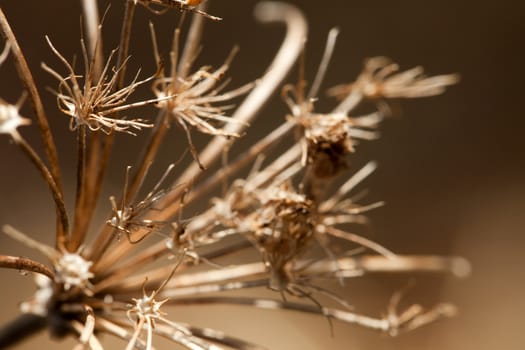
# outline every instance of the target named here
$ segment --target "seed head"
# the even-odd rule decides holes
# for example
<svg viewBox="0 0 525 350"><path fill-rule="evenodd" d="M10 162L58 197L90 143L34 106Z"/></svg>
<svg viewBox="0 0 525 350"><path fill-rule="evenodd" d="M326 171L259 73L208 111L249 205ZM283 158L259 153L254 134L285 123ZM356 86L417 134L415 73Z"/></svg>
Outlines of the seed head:
<svg viewBox="0 0 525 350"><path fill-rule="evenodd" d="M68 72L66 76L62 76L54 70L43 63L43 68L58 80L59 84L56 94L59 110L70 117L70 130L75 130L80 126L86 126L93 131L99 130L107 134L114 132L124 132L135 136L134 130L152 127L154 124L147 123L141 119L128 120L123 118L119 118L116 114L125 110L159 102L155 99L126 104L128 99L138 87L152 80L154 76L138 81L140 70L130 84L120 89L117 88L119 72L123 69L126 63L119 67L112 66L112 61L117 50L112 51L99 78L95 76L95 65L93 61L88 59L87 54L84 54L85 75L76 74L72 66L59 52L52 44L48 37L46 37L48 44L57 57L64 63ZM84 53L87 51L82 43Z"/></svg>

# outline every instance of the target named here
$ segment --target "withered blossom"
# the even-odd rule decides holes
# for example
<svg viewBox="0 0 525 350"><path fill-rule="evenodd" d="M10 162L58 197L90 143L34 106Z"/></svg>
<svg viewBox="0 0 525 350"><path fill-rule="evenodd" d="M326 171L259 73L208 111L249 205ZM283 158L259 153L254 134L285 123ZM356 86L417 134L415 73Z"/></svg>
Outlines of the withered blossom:
<svg viewBox="0 0 525 350"><path fill-rule="evenodd" d="M336 86L330 89L327 93L342 99L352 92L357 92L362 94L367 98L373 99L382 98L416 98L433 96L441 94L445 91L446 87L457 83L459 79L458 74L450 74L427 77L424 73L423 67L419 66L413 68L405 71L400 71L400 66L387 57L376 57L365 60L363 72L359 76L355 82Z"/></svg>
<svg viewBox="0 0 525 350"><path fill-rule="evenodd" d="M57 79L59 83L58 89L56 93L59 111L71 117L69 126L72 131L76 130L79 126L86 126L93 131L101 131L107 134L114 132L124 132L132 135L144 128L149 128L154 125L142 119L126 119L117 115L120 112L149 104L158 103L157 99L132 103L125 103L138 87L152 80L154 76L138 81L140 70L130 84L117 90L118 77L126 62L118 67L111 65L117 50L112 51L99 77L97 78L95 68L95 62L89 59L85 45L82 40L83 55L85 68L84 76L74 72L74 68L59 52L53 45L48 37L46 37L47 42L55 55L60 59L67 69L67 75L63 76L45 64L41 64L43 68Z"/></svg>
<svg viewBox="0 0 525 350"><path fill-rule="evenodd" d="M58 80L57 109L70 117L70 130L76 133L78 154L74 216L70 219L56 148L37 86L8 21L0 6L0 28L7 43L0 56L0 63L12 57L35 112L45 150L45 159L18 133L18 127L30 124L30 119L20 116L23 98L14 106L0 99L0 133L8 134L35 166L51 191L56 211L55 246L43 244L7 224L3 226L3 233L42 254L48 260L43 263L22 256L0 255L0 266L33 274L37 291L20 304L21 316L0 330L0 347L8 347L44 329L56 337L74 337L76 350L109 348L104 343L106 334L122 340L121 349L157 349L156 337L161 337L186 349L265 349L239 337L234 337L217 330L184 323L172 310L182 305L236 305L269 310L288 310L362 326L395 336L443 318L454 316L456 309L451 303L441 303L426 309L416 303L398 311L403 291L394 292L383 316L372 317L354 312L346 299L335 294L323 280L340 281L374 273L446 272L458 277L468 276L469 264L463 258L431 255L399 255L367 237L367 211L382 206L382 202L363 204L350 193L377 167L372 161L357 171L350 161L358 139L378 139L377 127L384 115L379 111L364 115L353 115L356 106L365 99L432 96L458 80L454 75L425 78L420 67L399 74L397 65L384 58L370 59L356 82L330 90L343 101L326 113L313 109L335 45L336 29L330 32L324 56L309 92L303 77L304 66L299 67L300 77L297 85L281 85L303 49L307 30L306 20L298 9L285 3L265 2L256 7L256 16L263 22L281 22L287 25L287 33L277 56L258 84L252 83L227 91L225 75L237 50L235 48L219 68L203 67L193 70L205 18L219 20L206 12L206 0L126 0L119 46L104 59L101 30L96 2L86 1L83 13L88 43L81 42L84 71L79 74L46 37L48 45L66 68L65 76L43 64L44 69ZM151 29L157 73L140 81L138 72L127 86L125 71L132 39L133 12L145 8L157 15L172 7L194 17L187 29L182 21L174 34L168 71L160 56L152 24ZM109 195L110 210L101 222L93 215L100 199L116 131L130 134L151 126L151 132L135 165L127 165L121 192ZM290 110L283 124L227 162L226 154L264 104L279 87ZM141 188L153 163L162 163L158 152L170 124L180 125L194 161L185 169L172 162L148 193L142 195ZM189 134L193 129L213 137L208 146L198 153ZM136 89L151 82L155 98L128 102ZM127 119L120 114L136 107L150 107L136 119ZM270 152L270 147L286 139L292 141L283 152ZM352 174L342 185L334 189L333 181L347 170ZM188 29L188 36L179 56L181 31ZM326 307L318 296L329 297L337 306ZM223 294L234 289L248 292L242 296ZM261 288L274 291L271 298L262 298ZM209 204L207 209L196 211L200 199ZM173 159L180 159L184 151L172 151ZM237 108L230 100L245 96ZM229 266L220 265L224 256L230 256ZM244 168L253 165L248 176L241 175ZM35 236L52 229L40 226ZM218 169L203 169L221 162ZM149 120L149 113L157 113L157 118ZM296 139L287 136L295 129ZM98 228L88 235L89 226ZM182 173L171 182L167 178Z"/></svg>
<svg viewBox="0 0 525 350"><path fill-rule="evenodd" d="M199 159L191 138L191 128L208 135L239 138L239 133L231 132L222 127L228 124L243 123L235 119L229 117L224 113L229 109L233 109L235 105L227 104L231 100L248 93L253 87L255 83L250 83L230 91L223 92L228 82L224 77L238 49L234 48L222 66L216 69L209 66L203 66L193 73L187 74L187 67L179 65L179 30L175 31L172 48L170 52L171 69L169 75L165 74L157 47L155 31L151 25L152 38L154 45L156 58L160 72L159 77L153 82L153 91L159 100L158 107L165 111L167 118L181 127L186 134L191 152L195 160L203 167Z"/></svg>

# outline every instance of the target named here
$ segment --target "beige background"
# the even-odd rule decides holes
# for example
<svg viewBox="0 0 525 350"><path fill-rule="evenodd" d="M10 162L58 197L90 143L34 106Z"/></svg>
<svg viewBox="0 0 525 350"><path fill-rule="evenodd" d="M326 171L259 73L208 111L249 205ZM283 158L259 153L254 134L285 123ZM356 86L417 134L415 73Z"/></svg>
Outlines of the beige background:
<svg viewBox="0 0 525 350"><path fill-rule="evenodd" d="M523 258L525 215L525 121L522 110L524 7L519 1L415 1L366 1L334 0L329 2L296 0L308 17L311 26L307 52L307 77L314 75L328 29L335 25L340 27L341 35L325 87L352 79L359 72L363 57L388 55L407 68L422 63L430 74L460 72L463 81L444 95L427 100L402 101L402 117L385 121L381 141L360 145L355 161L356 167L369 159L376 159L381 167L366 183L370 201L384 199L388 205L371 213L376 239L399 253L429 253L462 255L471 260L474 270L470 279L460 281L450 278L418 276L417 285L407 300L431 303L442 300L454 301L462 312L457 318L438 323L395 339L355 327L336 323L334 339L330 337L326 320L302 315L217 307L170 309L172 319L218 328L277 349L455 349L462 350L523 349L525 316ZM208 24L199 63L219 65L234 44L240 44L241 51L234 63L234 86L258 77L274 54L284 31L279 27L264 27L253 22L251 9L255 1L239 0L214 0L210 12L225 17L223 23ZM43 35L47 33L68 58L78 52L79 6L76 1L0 1L13 26L41 86L55 84L38 68L41 61L59 66L44 43ZM0 140L0 222L14 225L43 241L52 242L53 212L47 189L21 154L2 136ZM376 276L348 282L345 290L358 311L380 314L392 292L408 282L408 276L391 277ZM17 314L17 303L33 293L32 280L12 271L0 271L1 324ZM65 117L50 111L66 179L74 179L74 148ZM109 176L106 197L121 180L123 167L138 149L122 136ZM131 62L152 61L145 15L137 15ZM7 62L0 70L0 97L15 102L22 90L11 65ZM277 97L269 106L249 135L273 128L286 111ZM122 1L114 1L106 21L106 49L116 45ZM0 253L36 256L0 236ZM157 28L159 33L170 34L179 15L171 13L164 16ZM18 348L58 348L44 335ZM39 148L38 137L32 129L22 131ZM70 204L73 198L73 184L67 181ZM51 94L44 92L51 111L54 104ZM319 108L330 105L322 99Z"/></svg>

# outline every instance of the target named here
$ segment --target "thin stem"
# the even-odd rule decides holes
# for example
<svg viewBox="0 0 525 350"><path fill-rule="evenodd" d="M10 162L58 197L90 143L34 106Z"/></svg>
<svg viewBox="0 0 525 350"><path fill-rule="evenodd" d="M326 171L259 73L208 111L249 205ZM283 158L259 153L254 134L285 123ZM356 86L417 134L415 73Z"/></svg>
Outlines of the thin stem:
<svg viewBox="0 0 525 350"><path fill-rule="evenodd" d="M335 113L348 114L348 113L359 105L363 99L363 95L360 91L354 90L334 109L333 113Z"/></svg>
<svg viewBox="0 0 525 350"><path fill-rule="evenodd" d="M107 333L126 341L131 341L133 334L124 328L111 321L105 319L101 317L97 317L96 329ZM138 340L135 344L135 348L141 350L145 350L145 345L142 340L138 339Z"/></svg>
<svg viewBox="0 0 525 350"><path fill-rule="evenodd" d="M116 67L120 69L118 73L119 75L117 87L117 90L121 90L124 85L124 82L126 70L126 67L124 63L128 56L134 12L135 12L136 2L135 0L127 0L126 5L120 39L119 50Z"/></svg>
<svg viewBox="0 0 525 350"><path fill-rule="evenodd" d="M310 90L306 99L308 101L316 97L318 93L323 80L324 80L325 75L335 48L335 45L339 31L337 28L332 28L329 33L323 56L316 75L313 82Z"/></svg>
<svg viewBox="0 0 525 350"><path fill-rule="evenodd" d="M170 67L173 69L177 69L177 75L183 79L187 77L191 68L193 62L195 58L196 53L200 45L203 31L204 21L204 17L198 14L194 14L192 17L192 21L190 27L183 51L181 57L179 61L178 67ZM204 11L207 4L203 4L202 8Z"/></svg>
<svg viewBox="0 0 525 350"><path fill-rule="evenodd" d="M82 224L77 224L77 214L75 220L74 234L80 237L84 237L88 229L95 208L99 190L97 186L99 167L101 166L102 146L102 132L90 132L87 147L88 150L85 168L84 191L85 195L81 204L83 208L82 215ZM85 29L88 39L88 47L90 64L92 77L91 80L96 81L100 78L103 68L104 56L98 5L96 0L81 0L85 23Z"/></svg>
<svg viewBox="0 0 525 350"><path fill-rule="evenodd" d="M76 251L83 240L86 232L85 226L87 226L85 214L85 198L87 194L86 169L86 125L81 125L78 130L77 135L77 179L76 198L74 218L74 224L70 241L68 247L70 252Z"/></svg>
<svg viewBox="0 0 525 350"><path fill-rule="evenodd" d="M55 276L54 272L49 268L45 265L27 258L11 256L4 255L0 255L0 268L6 268L15 269L21 271L25 271L37 273L44 275L54 280Z"/></svg>
<svg viewBox="0 0 525 350"><path fill-rule="evenodd" d="M93 268L94 273L100 272L104 272L103 280L95 284L94 291L97 292L120 283L123 278L135 272L146 264L155 260L159 257L173 252L167 248L165 242L159 242L142 251L131 259L127 261L123 264L118 266L115 265L116 261L112 260L105 260L96 264ZM239 240L239 241L224 245L198 256L202 259L209 260L225 256L238 252L243 249L252 246L251 243L245 240ZM161 276L164 277L165 273Z"/></svg>
<svg viewBox="0 0 525 350"><path fill-rule="evenodd" d="M172 305L195 305L218 304L244 305L263 309L274 310L285 310L294 311L329 317L343 322L360 325L372 329L383 331L388 331L391 326L388 320L369 317L351 312L307 304L267 299L257 299L246 297L197 297L193 298L183 298L171 300L167 302Z"/></svg>
<svg viewBox="0 0 525 350"><path fill-rule="evenodd" d="M131 181L126 194L122 194L129 198L133 198L139 189L140 185L143 181L148 168L156 157L159 149L169 128L166 118L166 114L164 110L161 110L158 115L154 127L151 132L150 137L137 162L137 166L132 180Z"/></svg>
<svg viewBox="0 0 525 350"><path fill-rule="evenodd" d="M359 235L351 233L338 229L334 227L326 226L321 226L322 230L331 236L335 237L351 242L353 242L361 246L365 247L378 253L390 259L395 259L397 255L379 244Z"/></svg>
<svg viewBox="0 0 525 350"><path fill-rule="evenodd" d="M6 43L3 50L0 54L0 65L4 62L9 54L10 50L10 45L7 41Z"/></svg>
<svg viewBox="0 0 525 350"><path fill-rule="evenodd" d="M94 59L95 65L95 80L100 74L102 66L103 59L103 55L102 38L99 34L100 34L100 25L98 5L96 0L81 0L84 16L85 26L88 37L88 44L89 53L91 57L97 57Z"/></svg>
<svg viewBox="0 0 525 350"><path fill-rule="evenodd" d="M244 289L253 288L268 287L269 283L269 278L264 278L247 281L237 281L222 283L205 284L188 287L177 287L167 290L163 294L162 292L162 297L173 298L185 297L190 296L195 296L201 294L206 294L230 291Z"/></svg>
<svg viewBox="0 0 525 350"><path fill-rule="evenodd" d="M353 189L373 172L374 172L377 167L377 163L372 161L368 163L348 179L344 184L340 186L337 192L331 197L320 205L319 210L322 212L327 212L333 209L341 200L345 195Z"/></svg>
<svg viewBox="0 0 525 350"><path fill-rule="evenodd" d="M203 328L192 326L188 326L189 331L195 336L207 340L221 344L233 349L244 350L265 350L266 348L256 344L248 342L242 339L230 336L220 331L208 328Z"/></svg>
<svg viewBox="0 0 525 350"><path fill-rule="evenodd" d="M35 151L18 132L12 133L12 136L14 141L29 158L39 171L47 184L50 190L54 200L57 213L60 225L57 235L57 248L66 248L67 238L66 233L69 232L69 222L62 193L59 188L52 174Z"/></svg>
<svg viewBox="0 0 525 350"><path fill-rule="evenodd" d="M57 251L53 248L32 238L11 226L9 225L4 225L2 228L3 232L13 239L21 243L27 247L38 251L52 261L56 261L58 255L59 255Z"/></svg>

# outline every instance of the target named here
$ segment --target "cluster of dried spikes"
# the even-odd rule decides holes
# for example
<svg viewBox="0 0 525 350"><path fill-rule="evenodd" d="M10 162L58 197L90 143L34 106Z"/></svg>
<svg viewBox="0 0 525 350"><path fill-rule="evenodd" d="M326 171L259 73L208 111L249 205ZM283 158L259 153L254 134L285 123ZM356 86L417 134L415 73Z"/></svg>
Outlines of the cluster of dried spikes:
<svg viewBox="0 0 525 350"><path fill-rule="evenodd" d="M1 8L0 23L5 42L0 64L10 55L27 90L16 105L0 100L0 133L8 135L36 166L50 189L57 212L56 247L44 245L6 224L2 232L48 257L48 265L25 258L0 254L0 266L32 272L38 288L34 296L20 305L24 316L0 331L0 345L15 343L21 334L30 335L47 326L54 335L74 336L79 348L103 349L98 334L110 334L125 341L126 349L153 349L153 335L164 337L188 349L262 348L249 342L214 331L172 321L163 310L169 305L234 304L270 309L294 310L375 329L394 335L454 314L454 306L444 303L425 310L416 304L401 312L396 309L402 293L395 293L384 317L375 318L354 313L345 300L315 283L320 278L346 279L370 273L394 271L441 271L464 277L468 272L468 264L462 258L434 256L402 256L394 253L379 244L346 229L367 223L365 213L382 203L358 204L347 195L376 168L373 161L359 170L329 196L332 182L349 168L347 161L359 140L377 139L377 126L389 111L389 98L410 98L436 95L458 80L454 74L426 78L419 67L400 73L397 65L383 57L370 59L355 82L330 88L329 93L341 100L330 113L319 113L313 108L336 41L337 29L330 32L322 62L308 92L301 65L298 84L282 86L282 96L290 111L285 122L231 162L224 162L224 150L228 150L282 81L302 52L308 26L298 9L281 3L260 3L256 15L262 22L285 22L288 34L268 72L258 81L224 93L223 79L234 53L216 71L207 66L190 73L204 21L220 19L207 13L203 1L161 0L127 1L119 50L112 51L106 61L100 48L102 40L96 1L83 2L88 44L81 42L85 70L79 74L47 38L50 48L66 68L65 76L46 65L42 67L59 81L55 93L59 110L70 118L70 129L78 134L77 194L72 226L65 205L57 153L40 95L23 54ZM193 15L183 52L179 53L180 24L174 32L169 71L164 66L151 24L156 73L139 81L139 73L126 86L124 82L133 16L137 3L156 13L176 8ZM112 210L102 230L88 240L88 229L97 203L115 132L134 134L151 127L151 135L136 166L127 168L121 197L110 196ZM142 200L136 199L166 132L172 122L185 132L194 161L171 185L166 185L177 164L172 164ZM31 122L19 114L25 95L29 96L42 137L47 161L42 158L17 130ZM224 196L209 200L209 209L182 221L182 207L199 200L222 183ZM275 299L224 296L226 291L264 286L277 292ZM222 267L213 260L247 249L255 249L261 258ZM296 140L289 149L268 163L260 156L295 130ZM121 114L150 104L159 110L156 120L128 119ZM191 130L215 136L200 153L191 141ZM129 102L138 87L150 83L155 96L148 100ZM351 115L358 105L371 102L375 112L360 116ZM249 94L232 115L226 115L232 99ZM250 164L252 169L247 178L227 181ZM318 295L332 299L339 307L327 308L318 301ZM223 165L210 176L205 169L223 158ZM340 253L340 242L354 247ZM208 269L193 270L192 266L204 264Z"/></svg>

